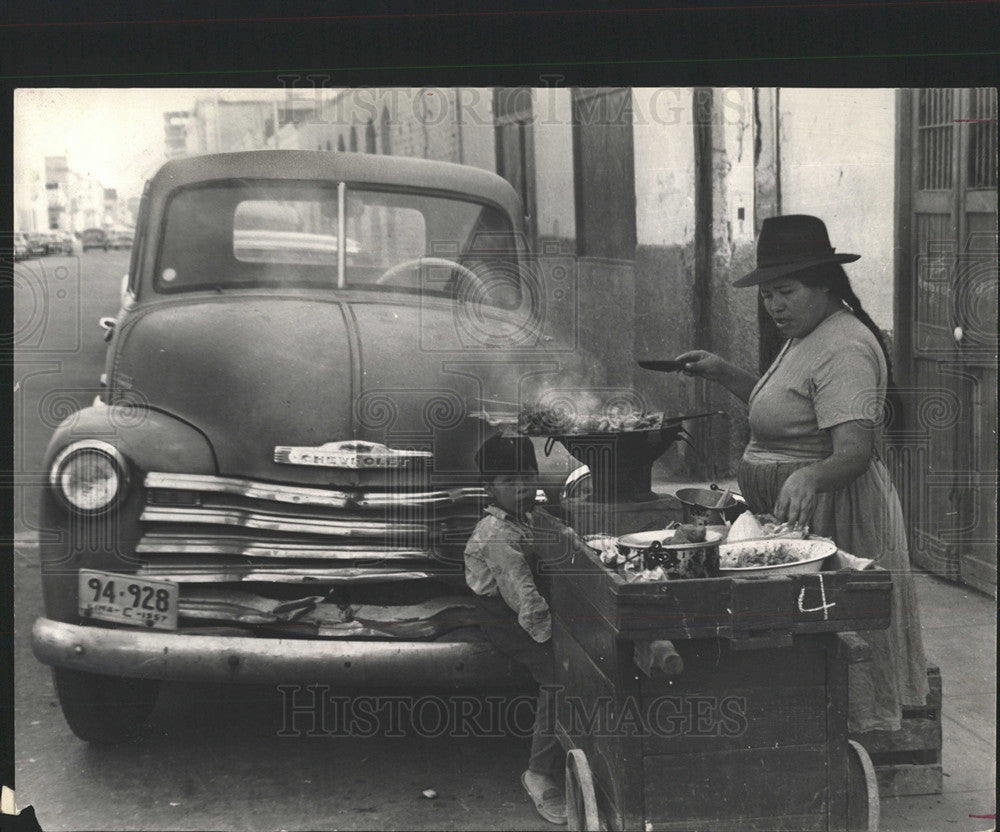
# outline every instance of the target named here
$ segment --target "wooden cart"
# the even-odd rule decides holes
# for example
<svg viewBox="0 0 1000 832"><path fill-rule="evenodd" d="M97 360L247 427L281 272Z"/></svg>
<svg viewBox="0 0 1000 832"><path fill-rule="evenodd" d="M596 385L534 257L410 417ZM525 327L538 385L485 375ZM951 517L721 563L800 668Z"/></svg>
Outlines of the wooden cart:
<svg viewBox="0 0 1000 832"><path fill-rule="evenodd" d="M632 583L602 565L596 554L579 552L572 564L552 576L553 638L560 689L556 730L567 752L567 798L570 828L626 830L864 830L878 827L878 792L868 755L847 738L847 666L864 658L864 642L844 632L888 627L891 604L891 574L880 569L831 571L785 576ZM674 676L639 670L634 653L642 641L670 639L685 666Z"/></svg>

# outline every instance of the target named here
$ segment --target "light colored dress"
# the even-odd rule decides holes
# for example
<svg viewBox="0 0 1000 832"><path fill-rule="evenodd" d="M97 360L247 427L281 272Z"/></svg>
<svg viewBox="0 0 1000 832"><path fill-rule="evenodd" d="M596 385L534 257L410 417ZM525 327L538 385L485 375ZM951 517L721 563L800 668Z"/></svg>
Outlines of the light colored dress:
<svg viewBox="0 0 1000 832"><path fill-rule="evenodd" d="M874 425L881 412L888 374L882 350L871 331L848 311L839 309L803 338L790 340L752 391L749 401L750 441L737 473L743 496L754 513L771 513L784 481L793 471L830 456L833 444L827 429L846 422L858 421ZM859 632L872 648L872 662L851 666L849 673L849 728L853 732L900 729L901 706L924 705L927 693L926 666L902 509L887 470L877 450L867 471L843 489L820 494L810 527L814 533L832 538L843 551L871 559L893 574L892 615L889 629Z"/></svg>

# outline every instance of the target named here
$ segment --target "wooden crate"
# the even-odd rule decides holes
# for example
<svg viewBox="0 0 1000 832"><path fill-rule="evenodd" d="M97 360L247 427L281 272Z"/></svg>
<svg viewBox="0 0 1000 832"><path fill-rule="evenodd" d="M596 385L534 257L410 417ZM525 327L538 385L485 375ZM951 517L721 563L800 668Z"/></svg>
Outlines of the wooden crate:
<svg viewBox="0 0 1000 832"><path fill-rule="evenodd" d="M571 563L558 566L558 577L610 626L615 636L630 639L674 639L725 638L745 647L790 645L793 635L888 628L891 609L891 574L879 568L863 571L846 570L771 576L755 576L629 583L618 573L604 566L595 552L576 552Z"/></svg>
<svg viewBox="0 0 1000 832"><path fill-rule="evenodd" d="M761 578L726 578L629 584L589 553L577 553L576 559L553 573L552 614L558 696L556 731L564 747L583 751L593 776L596 802L608 830L708 830L712 832L841 831L853 829L854 807L868 802L863 783L853 785L847 738L847 662L851 660L838 632L887 627L891 608L891 575L883 570L826 572ZM635 642L671 638L685 668L676 676L649 676L634 662Z"/></svg>
<svg viewBox="0 0 1000 832"><path fill-rule="evenodd" d="M942 692L940 671L937 666L927 666L929 691L926 706L903 709L901 730L895 732L873 731L851 737L865 746L875 767L881 797L887 797L940 794L943 788L943 775L941 763L942 739L941 709Z"/></svg>

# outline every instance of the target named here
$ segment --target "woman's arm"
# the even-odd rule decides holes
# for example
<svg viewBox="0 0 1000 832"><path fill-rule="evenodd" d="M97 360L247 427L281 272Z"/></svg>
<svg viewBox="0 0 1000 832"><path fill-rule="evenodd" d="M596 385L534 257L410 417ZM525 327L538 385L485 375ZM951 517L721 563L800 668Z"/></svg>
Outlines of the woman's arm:
<svg viewBox="0 0 1000 832"><path fill-rule="evenodd" d="M702 350L693 350L679 355L675 360L685 362L684 374L704 378L720 384L743 402L748 402L751 393L758 380L756 376L726 361L715 354Z"/></svg>
<svg viewBox="0 0 1000 832"><path fill-rule="evenodd" d="M871 425L860 421L852 421L836 425L829 429L833 445L833 453L824 460L794 471L785 481L778 496L774 509L775 516L780 520L804 524L810 523L816 506L818 494L843 489L868 469L874 450L875 432Z"/></svg>

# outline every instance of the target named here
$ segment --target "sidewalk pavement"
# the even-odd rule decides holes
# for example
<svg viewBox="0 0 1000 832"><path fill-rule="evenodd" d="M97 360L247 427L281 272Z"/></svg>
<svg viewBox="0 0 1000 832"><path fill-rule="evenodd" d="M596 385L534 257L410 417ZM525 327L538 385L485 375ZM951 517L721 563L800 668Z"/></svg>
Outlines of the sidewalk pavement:
<svg viewBox="0 0 1000 832"><path fill-rule="evenodd" d="M995 600L965 585L950 582L916 569L914 575L918 595L925 650L929 663L939 665L942 678L942 764L944 780L943 794L883 799L881 806L881 832L911 832L915 830L986 830L996 826L993 820L973 818L969 815L996 815L995 771L996 767L996 645L997 613Z"/></svg>

